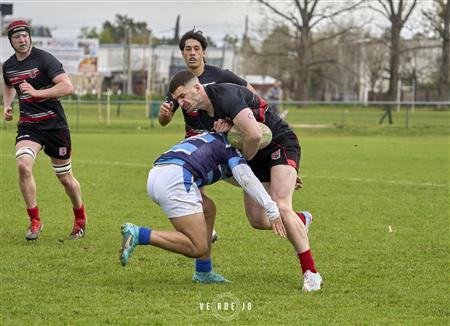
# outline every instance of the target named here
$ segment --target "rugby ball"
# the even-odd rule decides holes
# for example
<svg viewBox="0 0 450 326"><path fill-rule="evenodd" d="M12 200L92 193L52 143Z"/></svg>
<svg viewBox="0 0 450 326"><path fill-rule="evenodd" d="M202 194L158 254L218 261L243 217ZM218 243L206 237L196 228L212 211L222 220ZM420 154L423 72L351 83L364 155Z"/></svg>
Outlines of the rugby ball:
<svg viewBox="0 0 450 326"><path fill-rule="evenodd" d="M234 125L233 126L228 132L227 135L228 142L234 147L241 150L242 148L242 137L241 133L238 128ZM269 145L272 140L272 133L269 127L262 123L258 122L257 123L260 128L262 132L262 141L258 149L262 149Z"/></svg>

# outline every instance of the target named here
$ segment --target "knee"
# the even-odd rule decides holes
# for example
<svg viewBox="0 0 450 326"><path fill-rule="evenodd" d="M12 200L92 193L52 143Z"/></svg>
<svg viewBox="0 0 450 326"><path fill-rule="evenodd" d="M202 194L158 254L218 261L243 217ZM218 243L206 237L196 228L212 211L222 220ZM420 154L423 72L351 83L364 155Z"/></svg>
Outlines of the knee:
<svg viewBox="0 0 450 326"><path fill-rule="evenodd" d="M32 173L32 165L28 164L28 163L21 159L19 159L17 160L17 164L18 172L20 177L26 177L31 175Z"/></svg>
<svg viewBox="0 0 450 326"><path fill-rule="evenodd" d="M66 173L68 174L57 175L60 182L65 188L69 188L70 189L77 186L77 182L70 173Z"/></svg>
<svg viewBox="0 0 450 326"><path fill-rule="evenodd" d="M206 220L207 219L216 216L216 206L214 202L208 197L206 195L202 194L202 205Z"/></svg>
<svg viewBox="0 0 450 326"><path fill-rule="evenodd" d="M265 214L259 215L253 215L247 214L247 217L251 226L255 229L265 230L271 228L270 221L269 223Z"/></svg>
<svg viewBox="0 0 450 326"><path fill-rule="evenodd" d="M208 250L208 246L206 242L207 241L201 241L200 243L194 244L190 253L189 257L194 258L198 258L206 254Z"/></svg>
<svg viewBox="0 0 450 326"><path fill-rule="evenodd" d="M292 205L290 205L286 203L281 201L282 202L277 202L277 205L281 215L283 219L290 216L292 212Z"/></svg>

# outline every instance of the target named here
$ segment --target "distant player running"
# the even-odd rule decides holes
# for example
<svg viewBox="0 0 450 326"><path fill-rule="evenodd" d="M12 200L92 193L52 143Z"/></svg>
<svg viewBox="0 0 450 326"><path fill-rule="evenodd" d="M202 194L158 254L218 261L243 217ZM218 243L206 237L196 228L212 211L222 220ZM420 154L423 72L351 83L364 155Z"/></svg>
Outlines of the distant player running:
<svg viewBox="0 0 450 326"><path fill-rule="evenodd" d="M73 93L74 89L60 62L49 53L31 46L30 25L24 21L14 21L7 28L8 37L15 52L3 65L4 89L3 106L3 116L6 121L12 120L12 104L17 92L19 96L20 115L16 140L16 159L19 175L19 184L31 222L28 231L25 236L27 240L37 240L43 227L41 223L36 196L36 183L32 173L36 157L42 149L51 159L53 168L58 178L72 202L75 218L70 238L75 239L84 236L86 224L86 216L81 196L80 185L73 175L71 167L71 138L63 108L59 98Z"/></svg>
<svg viewBox="0 0 450 326"><path fill-rule="evenodd" d="M205 218L202 206L202 198L199 188L233 176L251 198L260 205L267 215L273 231L278 235L284 237L286 232L280 217L277 206L248 166L240 153L229 144L224 134L218 133L206 133L191 137L174 146L158 158L149 174L147 184L147 190L153 201L159 204L169 218L176 231L158 231L153 229L142 227L129 223L122 225L123 242L120 258L121 264L125 266L137 245L151 245L196 259L196 271L193 277L193 281L203 283L213 283L228 282L224 277L212 271L211 244L211 233L214 222L213 217Z"/></svg>

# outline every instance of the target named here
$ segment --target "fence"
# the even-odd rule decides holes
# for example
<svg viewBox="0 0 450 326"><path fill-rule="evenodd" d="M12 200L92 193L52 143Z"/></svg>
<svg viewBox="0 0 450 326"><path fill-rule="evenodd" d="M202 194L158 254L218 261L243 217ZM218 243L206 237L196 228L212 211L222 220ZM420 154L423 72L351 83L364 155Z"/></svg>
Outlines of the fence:
<svg viewBox="0 0 450 326"><path fill-rule="evenodd" d="M448 133L450 112L450 102L415 102L413 106L412 102L372 102L365 105L355 102L285 102L280 104L280 112L286 113L285 119L292 127L316 129L345 129L351 128L355 129L376 128L388 126L395 128L414 128L431 129L436 128ZM142 100L109 100L92 101L72 99L63 101L65 112L73 131L96 131L104 129L137 130L135 129L158 128L168 131L173 128L183 128L182 114L178 113L174 115L174 119L166 128L162 128L156 121L161 101L152 101L148 103ZM3 128L15 128L15 123L2 123ZM17 121L17 110L13 110Z"/></svg>

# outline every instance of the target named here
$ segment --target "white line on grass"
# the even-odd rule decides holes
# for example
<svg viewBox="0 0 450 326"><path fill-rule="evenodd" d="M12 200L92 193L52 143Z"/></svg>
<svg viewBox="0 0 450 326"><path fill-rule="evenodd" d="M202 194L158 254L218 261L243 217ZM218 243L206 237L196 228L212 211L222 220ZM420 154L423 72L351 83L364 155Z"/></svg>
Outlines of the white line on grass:
<svg viewBox="0 0 450 326"><path fill-rule="evenodd" d="M351 178L344 178L329 176L306 175L301 175L302 178L309 178L328 179L346 181L360 182L369 183L377 183L397 185L412 186L438 187L449 187L449 185L447 184L433 183L425 182L427 183L420 183L404 181L383 180L373 179Z"/></svg>
<svg viewBox="0 0 450 326"><path fill-rule="evenodd" d="M396 185L407 186L435 187L449 187L449 184L431 183L420 183L404 181L383 180L373 179L351 178L345 178L329 176L309 175L301 175L302 178L312 178L334 180L346 181L368 183L376 183ZM141 168L146 168L151 169L152 163L147 164L139 163L126 162L116 161L98 161L84 160L76 159L75 163L103 165L125 166ZM13 157L13 155L6 154L8 155L0 155L0 156L5 157Z"/></svg>

